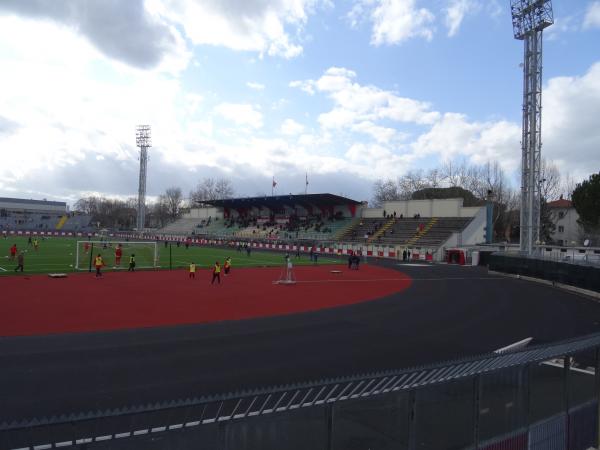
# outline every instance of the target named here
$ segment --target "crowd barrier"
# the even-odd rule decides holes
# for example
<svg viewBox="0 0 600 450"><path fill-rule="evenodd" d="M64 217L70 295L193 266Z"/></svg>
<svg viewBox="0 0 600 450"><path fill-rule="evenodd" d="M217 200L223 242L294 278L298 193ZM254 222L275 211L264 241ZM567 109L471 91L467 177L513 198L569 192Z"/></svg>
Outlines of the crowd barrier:
<svg viewBox="0 0 600 450"><path fill-rule="evenodd" d="M600 334L509 353L496 353L419 368L335 379L204 398L179 399L164 403L131 405L122 408L0 424L0 449L76 448L97 449L159 449L248 450L252 449L271 450L362 450L366 449L433 450L462 449L509 450L585 450L598 446L599 363Z"/></svg>
<svg viewBox="0 0 600 450"><path fill-rule="evenodd" d="M542 279L553 282L560 283L596 292L600 292L600 267L596 266L586 266L551 260L531 258L520 255L500 254L496 253L488 256L488 266L490 270Z"/></svg>

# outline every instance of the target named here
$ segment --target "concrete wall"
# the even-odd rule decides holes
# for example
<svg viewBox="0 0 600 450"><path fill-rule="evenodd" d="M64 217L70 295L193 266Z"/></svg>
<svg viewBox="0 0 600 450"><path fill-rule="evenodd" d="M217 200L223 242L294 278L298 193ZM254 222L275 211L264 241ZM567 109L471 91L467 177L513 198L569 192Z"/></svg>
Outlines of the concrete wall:
<svg viewBox="0 0 600 450"><path fill-rule="evenodd" d="M192 208L189 213L185 214L182 218L191 219L207 219L208 217L217 218L222 218L224 213L217 208L213 207L209 207L207 208Z"/></svg>
<svg viewBox="0 0 600 450"><path fill-rule="evenodd" d="M21 203L13 202L0 202L0 209L5 209L9 211L24 211L43 214L45 213L60 214L64 214L67 212L67 208L66 203L61 205L45 204L33 204L25 202Z"/></svg>
<svg viewBox="0 0 600 450"><path fill-rule="evenodd" d="M383 208L363 208L361 217L368 218L382 218L384 210L386 215L396 213L397 218L401 215L408 218L412 217L416 214L420 214L423 217L475 217L479 212L482 207L463 207L463 199L458 198L454 199L413 200L384 202Z"/></svg>

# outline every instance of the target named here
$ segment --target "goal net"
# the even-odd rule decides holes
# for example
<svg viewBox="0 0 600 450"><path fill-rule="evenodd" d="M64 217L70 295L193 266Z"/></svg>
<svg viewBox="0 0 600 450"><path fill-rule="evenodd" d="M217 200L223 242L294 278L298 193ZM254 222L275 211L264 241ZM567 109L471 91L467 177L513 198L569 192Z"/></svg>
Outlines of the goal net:
<svg viewBox="0 0 600 450"><path fill-rule="evenodd" d="M154 268L159 267L159 261L158 246L156 242L101 241L77 241L76 258L74 266L75 270L87 270L93 266L94 259L99 253L102 257L107 269L113 269L117 270L122 269L127 270L129 266L130 256L135 255L135 269ZM120 249L121 256L119 261L117 255L117 249Z"/></svg>

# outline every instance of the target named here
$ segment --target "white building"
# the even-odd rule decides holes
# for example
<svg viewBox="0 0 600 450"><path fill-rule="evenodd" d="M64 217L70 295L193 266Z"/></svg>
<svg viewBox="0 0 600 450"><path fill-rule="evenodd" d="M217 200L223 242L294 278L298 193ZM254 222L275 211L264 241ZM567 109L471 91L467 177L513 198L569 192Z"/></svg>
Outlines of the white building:
<svg viewBox="0 0 600 450"><path fill-rule="evenodd" d="M552 233L552 239L559 245L565 246L576 245L581 245L581 227L578 222L579 217L570 200L563 199L562 196L559 200L548 202L548 207L550 208L552 221L555 225L554 233Z"/></svg>

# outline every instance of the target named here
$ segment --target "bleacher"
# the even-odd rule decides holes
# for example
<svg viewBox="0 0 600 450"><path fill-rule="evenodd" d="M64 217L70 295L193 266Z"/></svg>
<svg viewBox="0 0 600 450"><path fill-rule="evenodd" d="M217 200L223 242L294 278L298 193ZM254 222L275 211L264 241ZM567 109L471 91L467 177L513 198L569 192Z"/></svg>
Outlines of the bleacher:
<svg viewBox="0 0 600 450"><path fill-rule="evenodd" d="M80 214L76 214L67 217L66 221L63 223L61 228L56 228L65 231L90 231L92 227L91 228L91 223L92 217L89 215Z"/></svg>
<svg viewBox="0 0 600 450"><path fill-rule="evenodd" d="M49 214L28 213L24 214L11 214L4 217L0 217L0 229L11 230L52 231L50 230L55 230L58 223L62 216L63 215Z"/></svg>
<svg viewBox="0 0 600 450"><path fill-rule="evenodd" d="M473 218L398 218L393 219L379 218L364 218L355 226L346 231L341 237L343 241L378 244L437 247L443 244L453 233L463 230ZM380 231L391 222L390 226L382 232Z"/></svg>

